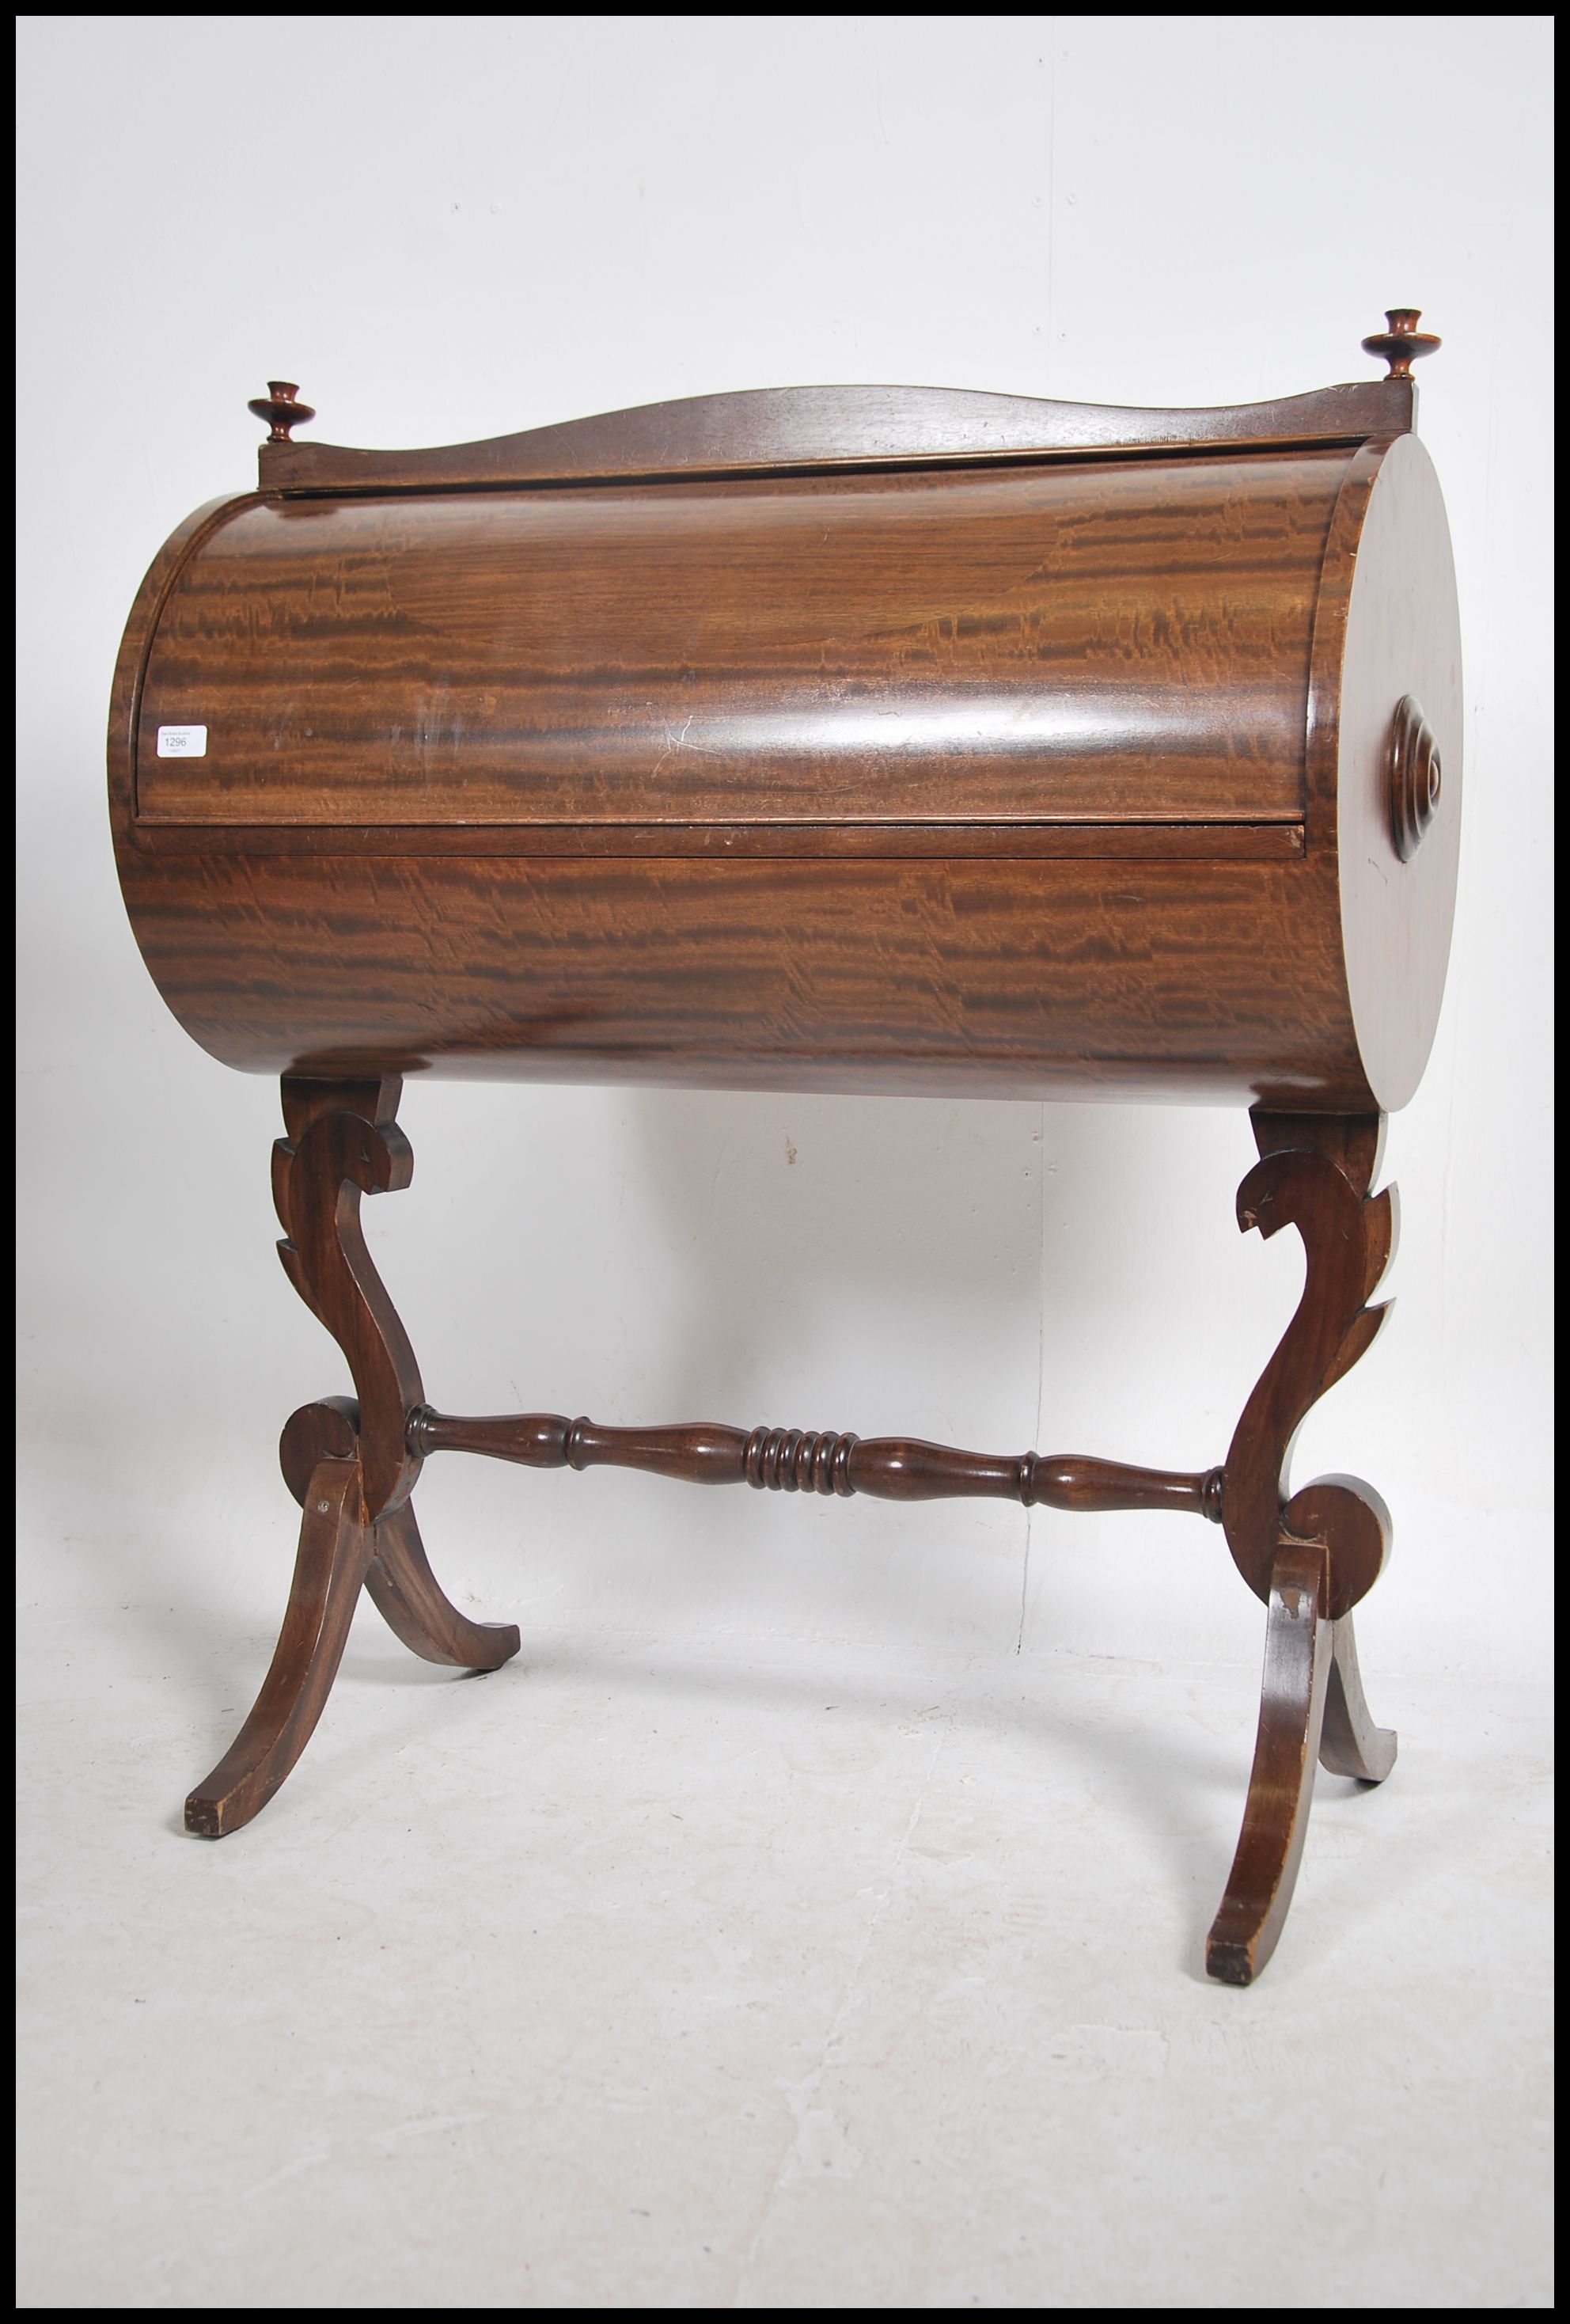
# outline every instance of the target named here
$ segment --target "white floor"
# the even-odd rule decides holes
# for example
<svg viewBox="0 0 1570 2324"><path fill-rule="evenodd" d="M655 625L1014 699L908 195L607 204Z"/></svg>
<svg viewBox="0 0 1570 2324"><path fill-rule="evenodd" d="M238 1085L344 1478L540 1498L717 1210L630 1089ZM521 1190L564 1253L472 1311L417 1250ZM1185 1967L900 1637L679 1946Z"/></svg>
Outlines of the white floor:
<svg viewBox="0 0 1570 2324"><path fill-rule="evenodd" d="M417 1665L363 1606L340 1682L307 1758L261 1821L217 1847L179 1833L179 1799L232 1736L271 1646L249 1624L204 1630L161 1607L32 1616L24 1626L23 2306L45 2307L1510 2307L1547 2305L1546 1697L1366 1671L1376 1714L1401 1729L1397 1775L1375 1794L1322 1775L1292 1919L1268 1975L1247 1992L1205 1981L1201 1941L1229 1862L1252 1741L1256 1669L1096 1660L1046 1651L914 1651L737 1635L685 1645L592 1627L557 1603L503 1673L466 1681Z"/></svg>

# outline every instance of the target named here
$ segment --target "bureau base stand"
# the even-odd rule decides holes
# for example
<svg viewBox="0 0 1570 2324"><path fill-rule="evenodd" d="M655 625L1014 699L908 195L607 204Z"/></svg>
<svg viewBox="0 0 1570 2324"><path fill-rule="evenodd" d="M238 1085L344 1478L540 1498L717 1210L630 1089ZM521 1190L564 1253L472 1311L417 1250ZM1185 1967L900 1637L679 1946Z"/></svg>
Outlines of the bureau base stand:
<svg viewBox="0 0 1570 2324"><path fill-rule="evenodd" d="M1332 1475L1290 1492L1290 1445L1307 1411L1366 1351L1388 1310L1367 1305L1388 1265L1396 1235L1393 1188L1371 1195L1382 1143L1382 1118L1253 1113L1260 1157L1238 1192L1239 1225L1269 1235L1290 1224L1302 1236L1308 1265L1299 1307L1248 1401L1223 1465L1198 1472L1158 1471L1073 1455L990 1455L903 1438L705 1424L622 1430L550 1413L464 1419L427 1406L411 1347L363 1243L361 1197L409 1185L413 1157L397 1122L398 1077L335 1082L287 1076L282 1085L286 1135L273 1149L285 1271L345 1354L357 1394L303 1406L283 1429L280 1463L303 1513L293 1585L273 1660L252 1711L222 1761L186 1801L187 1830L216 1840L251 1821L286 1779L308 1742L331 1691L363 1586L401 1641L422 1658L460 1669L493 1670L519 1650L518 1628L473 1623L446 1599L425 1555L409 1497L426 1458L461 1450L533 1468L622 1466L697 1483L895 1500L992 1497L1074 1510L1163 1509L1201 1516L1222 1528L1235 1564L1268 1609L1259 1730L1237 1851L1206 1950L1211 1977L1246 1986L1267 1962L1283 1927L1301 1854L1316 1764L1373 1784L1394 1765L1395 1736L1374 1727L1363 1695L1351 1617L1388 1557L1391 1519L1377 1494L1359 1479Z"/></svg>

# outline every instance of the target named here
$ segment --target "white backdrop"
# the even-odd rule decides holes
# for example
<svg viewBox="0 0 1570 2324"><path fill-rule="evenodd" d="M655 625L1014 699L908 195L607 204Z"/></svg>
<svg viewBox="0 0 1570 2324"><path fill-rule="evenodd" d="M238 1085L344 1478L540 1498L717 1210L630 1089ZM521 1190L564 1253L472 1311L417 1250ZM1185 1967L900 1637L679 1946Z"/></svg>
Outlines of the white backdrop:
<svg viewBox="0 0 1570 2324"><path fill-rule="evenodd" d="M1428 1079L1389 1140L1405 1204L1397 1320L1305 1431L1296 1474L1347 1467L1374 1480L1396 1512L1397 1557L1364 1618L1364 1669L1529 1669L1547 1633L1550 778L1546 494L1548 19L1538 17L141 17L24 19L20 747L23 1594L53 1608L115 1607L164 1631L228 1609L262 1631L281 1611L295 1517L274 1467L275 1430L297 1403L348 1385L340 1360L279 1272L267 1184L276 1088L223 1071L179 1032L142 969L116 892L103 801L103 724L119 631L145 565L191 506L251 481L258 429L243 408L270 375L298 379L324 439L393 447L461 440L672 396L793 383L897 381L1144 404L1235 402L1375 374L1356 346L1392 303L1418 303L1446 344L1421 374L1422 426L1448 498L1464 609L1469 790L1451 984ZM907 1431L996 1450L1079 1450L1186 1467L1213 1462L1298 1294L1299 1248L1236 1233L1232 1194L1253 1151L1241 1112L457 1086L409 1088L415 1186L368 1208L372 1240L438 1405ZM438 1572L495 1616L713 1637L745 1628L847 1639L983 1637L1120 1655L1255 1657L1261 1624L1216 1534L1186 1525L949 1505L907 1512L451 1463L427 1469L419 1507Z"/></svg>

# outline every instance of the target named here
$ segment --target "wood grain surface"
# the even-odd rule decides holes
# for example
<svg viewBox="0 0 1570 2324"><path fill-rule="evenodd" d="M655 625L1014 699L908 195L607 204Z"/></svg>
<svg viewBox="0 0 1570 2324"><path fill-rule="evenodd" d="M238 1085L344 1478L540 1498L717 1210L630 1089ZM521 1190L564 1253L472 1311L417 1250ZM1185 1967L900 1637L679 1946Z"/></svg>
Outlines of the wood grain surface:
<svg viewBox="0 0 1570 2324"><path fill-rule="evenodd" d="M477 1077L788 1089L1138 1098L1369 1110L1342 982L1333 863L1168 861L978 862L470 858L212 853L197 858L148 857L130 850L121 868L144 958L181 1024L212 1053L245 1070L348 1076L371 1069Z"/></svg>
<svg viewBox="0 0 1570 2324"><path fill-rule="evenodd" d="M139 816L223 823L584 825L1039 821L1300 821L1310 641L1326 538L1350 454L1324 449L1263 459L1198 458L960 473L719 481L569 491L252 503L231 512L189 556L158 622L143 684L136 760ZM203 758L158 756L164 724L206 727Z"/></svg>
<svg viewBox="0 0 1570 2324"><path fill-rule="evenodd" d="M136 822L128 831L129 844L150 856L211 855L220 830L225 852L241 854L330 854L472 857L641 856L733 858L919 859L1014 862L1024 859L1281 861L1300 859L1306 851L1300 823L1108 823L1015 820L836 823L787 821L641 824L342 825L219 825L194 816Z"/></svg>
<svg viewBox="0 0 1570 2324"><path fill-rule="evenodd" d="M1201 451L1168 441L1184 415L1104 414L1100 434L1054 407L877 390L710 399L500 441L491 479L534 466L532 482L459 491L437 455L408 455L402 489L272 488L202 511L160 558L132 613L116 679L109 756L116 850L132 925L159 987L188 1031L231 1065L326 1078L418 1071L526 1079L1209 1101L1363 1115L1409 1095L1442 991L1455 853L1449 709L1421 641L1454 637L1454 592L1432 475L1405 427L1412 389L1400 380L1296 400L1304 442L1281 445L1253 406ZM1406 863L1390 834L1390 735L1398 703L1428 688L1447 771L1437 816ZM205 725L205 756L160 758L160 725Z"/></svg>

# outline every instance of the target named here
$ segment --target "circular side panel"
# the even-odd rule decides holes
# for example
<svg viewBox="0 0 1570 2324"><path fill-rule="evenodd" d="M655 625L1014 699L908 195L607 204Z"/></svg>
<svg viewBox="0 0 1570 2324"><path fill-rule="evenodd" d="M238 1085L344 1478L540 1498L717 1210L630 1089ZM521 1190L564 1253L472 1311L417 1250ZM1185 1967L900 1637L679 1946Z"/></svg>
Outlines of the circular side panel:
<svg viewBox="0 0 1570 2324"><path fill-rule="evenodd" d="M1338 728L1337 821L1342 935L1353 1019L1365 1074L1382 1110L1397 1111L1413 1096L1429 1054L1443 994L1456 886L1461 805L1463 704L1458 609L1451 544L1438 483L1428 454L1414 437L1392 443L1375 479L1357 549L1342 666ZM1408 697L1418 706L1437 747L1441 782L1432 816L1408 861L1399 853L1391 791L1398 710Z"/></svg>

